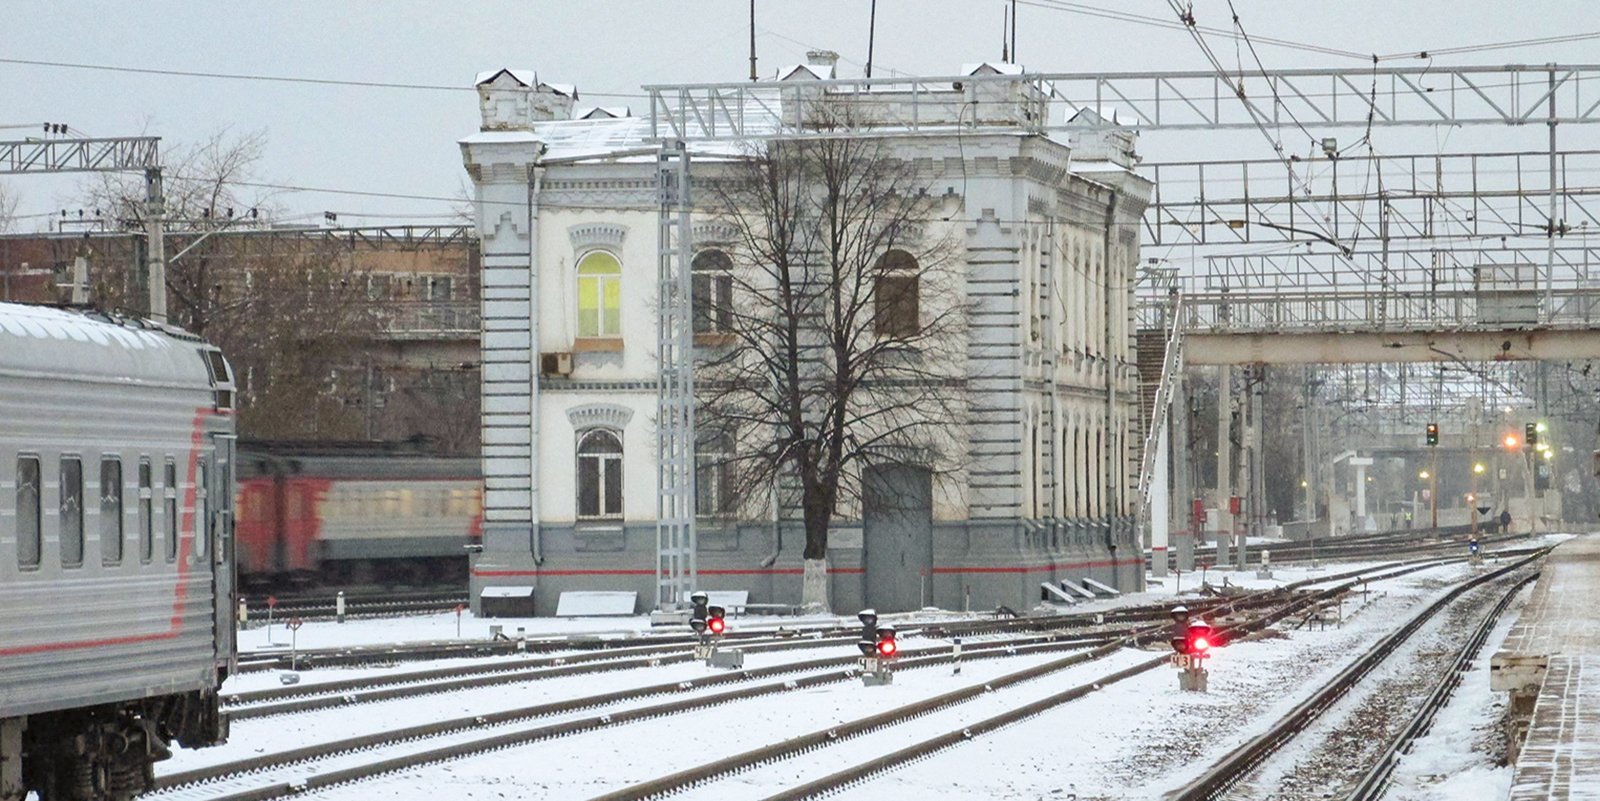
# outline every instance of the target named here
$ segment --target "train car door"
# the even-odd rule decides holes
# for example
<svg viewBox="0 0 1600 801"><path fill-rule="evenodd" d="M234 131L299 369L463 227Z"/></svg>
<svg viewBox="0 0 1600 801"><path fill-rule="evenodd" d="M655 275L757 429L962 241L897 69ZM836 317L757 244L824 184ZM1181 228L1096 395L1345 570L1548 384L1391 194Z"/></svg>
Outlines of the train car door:
<svg viewBox="0 0 1600 801"><path fill-rule="evenodd" d="M226 665L231 674L236 666L235 611L237 607L235 563L234 522L236 449L237 436L231 434L214 433L212 437L214 455L204 477L209 502L207 512L207 531L215 607L215 640L219 665Z"/></svg>

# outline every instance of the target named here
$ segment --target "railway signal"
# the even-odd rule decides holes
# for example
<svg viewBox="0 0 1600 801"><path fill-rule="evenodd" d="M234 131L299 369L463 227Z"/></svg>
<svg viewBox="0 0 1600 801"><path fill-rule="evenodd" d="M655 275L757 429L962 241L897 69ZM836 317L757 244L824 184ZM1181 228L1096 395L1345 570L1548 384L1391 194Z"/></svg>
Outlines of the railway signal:
<svg viewBox="0 0 1600 801"><path fill-rule="evenodd" d="M1526 448L1532 449L1536 449L1538 444L1540 429L1539 425L1533 422L1529 422L1525 424L1523 441Z"/></svg>
<svg viewBox="0 0 1600 801"><path fill-rule="evenodd" d="M857 614L863 628L857 646L862 653L861 666L864 686L878 686L892 683L892 673L889 668L889 663L899 653L894 626L879 626L879 619L874 609L865 609Z"/></svg>
<svg viewBox="0 0 1600 801"><path fill-rule="evenodd" d="M1172 664L1179 669L1179 690L1206 692L1208 673L1204 667L1204 662L1216 640L1214 630L1204 620L1191 616L1188 609L1180 605L1171 609L1170 613L1174 620L1174 627L1169 642L1175 653L1171 658Z"/></svg>
<svg viewBox="0 0 1600 801"><path fill-rule="evenodd" d="M743 651L737 648L719 649L720 639L727 632L726 611L724 607L709 604L709 594L703 591L696 591L690 595L691 608L690 625L699 638L693 649L695 658L705 661L708 666L738 669L743 667Z"/></svg>
<svg viewBox="0 0 1600 801"><path fill-rule="evenodd" d="M1426 426L1426 444L1429 446L1437 446L1439 441L1439 427L1437 423L1429 422Z"/></svg>

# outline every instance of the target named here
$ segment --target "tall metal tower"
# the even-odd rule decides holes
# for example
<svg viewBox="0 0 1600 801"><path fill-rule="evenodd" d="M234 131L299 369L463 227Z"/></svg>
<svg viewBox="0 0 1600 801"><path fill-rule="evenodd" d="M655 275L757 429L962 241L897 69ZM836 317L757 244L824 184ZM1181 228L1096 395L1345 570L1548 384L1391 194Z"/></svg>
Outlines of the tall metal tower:
<svg viewBox="0 0 1600 801"><path fill-rule="evenodd" d="M685 141L677 140L664 144L658 156L658 372L656 437L657 449L657 609L675 609L685 604L696 583L695 486L695 439L691 256L692 234L690 226L689 157Z"/></svg>

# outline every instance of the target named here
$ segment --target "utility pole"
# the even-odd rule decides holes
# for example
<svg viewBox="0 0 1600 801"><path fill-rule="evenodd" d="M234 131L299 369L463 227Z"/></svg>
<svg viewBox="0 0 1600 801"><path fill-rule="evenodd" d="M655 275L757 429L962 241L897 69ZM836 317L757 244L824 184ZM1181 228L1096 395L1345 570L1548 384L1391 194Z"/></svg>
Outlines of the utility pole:
<svg viewBox="0 0 1600 801"><path fill-rule="evenodd" d="M150 319L159 323L167 323L166 267L164 249L164 200L160 167L146 169L147 196L146 200L147 258L147 275Z"/></svg>
<svg viewBox="0 0 1600 801"><path fill-rule="evenodd" d="M872 76L872 70L875 36L876 0L871 0L869 15L869 39L866 63L865 68L865 77L870 79Z"/></svg>
<svg viewBox="0 0 1600 801"><path fill-rule="evenodd" d="M1217 565L1228 562L1233 528L1233 517L1230 506L1230 500L1233 495L1233 477L1231 443L1232 404L1231 367L1223 364L1219 369L1217 389L1218 421L1217 446L1217 469L1216 473L1219 528L1216 540ZM1223 531L1228 532L1227 537L1222 536Z"/></svg>
<svg viewBox="0 0 1600 801"><path fill-rule="evenodd" d="M749 25L749 41L750 81L754 82L758 80L755 35L755 0L750 0Z"/></svg>

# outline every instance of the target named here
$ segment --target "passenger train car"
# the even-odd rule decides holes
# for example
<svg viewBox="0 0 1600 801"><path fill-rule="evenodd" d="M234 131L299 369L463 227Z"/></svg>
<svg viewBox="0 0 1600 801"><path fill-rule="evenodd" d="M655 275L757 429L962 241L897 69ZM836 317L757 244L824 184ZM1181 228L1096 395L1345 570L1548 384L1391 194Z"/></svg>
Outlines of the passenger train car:
<svg viewBox="0 0 1600 801"><path fill-rule="evenodd" d="M124 800L153 787L152 763L168 756L170 743L199 747L222 743L228 728L218 706L218 687L236 666L232 548L233 458L232 375L220 352L175 328L90 312L0 303L0 801L20 801L33 791L44 801Z"/></svg>
<svg viewBox="0 0 1600 801"><path fill-rule="evenodd" d="M354 584L465 585L467 578L466 546L481 541L482 497L479 462L475 457L433 455L395 444L353 443L246 442L241 445L238 508L239 571L246 586L260 588L302 585L347 586Z"/></svg>

